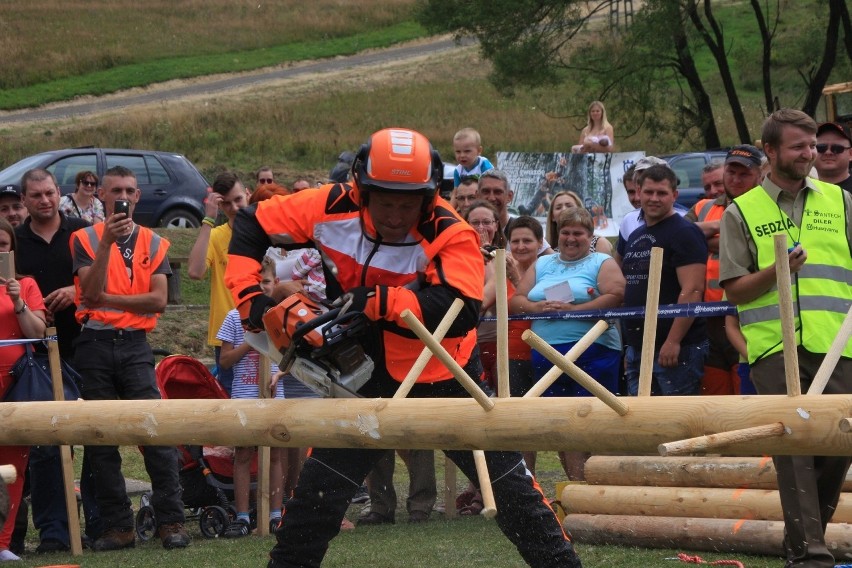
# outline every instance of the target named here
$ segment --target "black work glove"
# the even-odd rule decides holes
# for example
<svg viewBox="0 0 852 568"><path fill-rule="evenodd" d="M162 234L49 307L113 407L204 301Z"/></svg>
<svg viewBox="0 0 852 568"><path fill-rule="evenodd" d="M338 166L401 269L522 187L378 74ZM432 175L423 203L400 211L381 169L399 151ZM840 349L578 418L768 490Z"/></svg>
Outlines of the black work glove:
<svg viewBox="0 0 852 568"><path fill-rule="evenodd" d="M247 331L264 331L264 326L262 319L265 313L271 308L278 304L270 297L259 293L250 300L250 306L248 318L242 321Z"/></svg>
<svg viewBox="0 0 852 568"><path fill-rule="evenodd" d="M375 298L376 292L374 287L357 287L352 289L342 296L343 306L340 315L350 312L364 312L367 306L368 301Z"/></svg>

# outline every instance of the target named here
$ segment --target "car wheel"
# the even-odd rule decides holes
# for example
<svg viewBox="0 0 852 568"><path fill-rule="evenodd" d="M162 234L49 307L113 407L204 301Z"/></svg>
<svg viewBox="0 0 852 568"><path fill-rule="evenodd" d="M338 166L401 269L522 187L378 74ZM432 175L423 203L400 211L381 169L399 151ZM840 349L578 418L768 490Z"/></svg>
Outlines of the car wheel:
<svg viewBox="0 0 852 568"><path fill-rule="evenodd" d="M185 209L173 209L166 212L161 218L159 224L160 227L175 228L196 228L200 227L200 220L192 213Z"/></svg>

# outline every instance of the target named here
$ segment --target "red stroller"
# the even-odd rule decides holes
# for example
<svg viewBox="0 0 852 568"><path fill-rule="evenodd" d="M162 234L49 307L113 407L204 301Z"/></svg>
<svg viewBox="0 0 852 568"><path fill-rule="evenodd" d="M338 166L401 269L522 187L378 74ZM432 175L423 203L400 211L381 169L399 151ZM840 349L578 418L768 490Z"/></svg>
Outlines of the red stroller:
<svg viewBox="0 0 852 568"><path fill-rule="evenodd" d="M236 512L231 503L233 496L233 452L231 447L178 446L181 468L179 475L184 505L188 510L187 520L197 517L202 535L210 538L221 536L236 516ZM157 383L163 399L229 399L228 395L205 365L192 357L181 355L171 355L164 358L156 367ZM141 541L149 540L154 534L157 526L154 511L150 504L150 492L142 495L136 518L136 532ZM252 466L252 475L256 474L257 466L255 462Z"/></svg>

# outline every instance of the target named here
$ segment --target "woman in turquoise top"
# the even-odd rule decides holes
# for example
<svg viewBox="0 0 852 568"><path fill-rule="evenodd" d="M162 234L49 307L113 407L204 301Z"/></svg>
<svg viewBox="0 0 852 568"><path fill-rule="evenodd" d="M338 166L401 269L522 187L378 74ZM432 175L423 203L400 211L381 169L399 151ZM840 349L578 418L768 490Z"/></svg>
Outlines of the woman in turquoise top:
<svg viewBox="0 0 852 568"><path fill-rule="evenodd" d="M538 259L533 270L527 271L509 303L510 312L514 314L528 314L603 309L620 306L623 300L625 280L618 265L610 256L589 250L594 228L592 217L586 209L570 208L561 213L557 219L558 237L558 252ZM613 393L617 393L621 353L621 344L617 329L612 326L576 360L576 364ZM580 320L548 319L533 321L530 329L563 354L567 352L594 324L596 320ZM542 396L592 396L589 392L563 373ZM582 480L585 457L582 453L559 453L570 480ZM536 380L540 379L553 365L533 349L532 360Z"/></svg>

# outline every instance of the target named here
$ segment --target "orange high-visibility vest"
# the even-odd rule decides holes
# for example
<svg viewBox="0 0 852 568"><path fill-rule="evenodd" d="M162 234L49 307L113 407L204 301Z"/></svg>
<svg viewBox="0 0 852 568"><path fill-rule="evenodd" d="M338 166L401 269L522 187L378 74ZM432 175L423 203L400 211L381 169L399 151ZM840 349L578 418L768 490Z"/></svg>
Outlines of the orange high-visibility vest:
<svg viewBox="0 0 852 568"><path fill-rule="evenodd" d="M704 300L707 302L717 302L722 301L724 291L719 283L720 267L719 253L710 252L708 256L705 281L705 289ZM695 206L698 222L713 221L720 221L726 208L715 203L716 199L705 199L699 201Z"/></svg>
<svg viewBox="0 0 852 568"><path fill-rule="evenodd" d="M170 243L149 229L137 225L138 234L136 238L132 263L133 280L128 275L124 260L117 246L111 247L106 279L106 292L110 294L135 295L149 292L152 273L161 264L167 253ZM161 313L138 314L119 309L101 306L91 309L81 303L80 278L75 274L74 279L77 305L76 318L78 322L83 323L90 320L96 320L107 328L152 331ZM70 244L73 255L75 239L79 241L90 257L94 260L104 229L104 222L73 232Z"/></svg>

